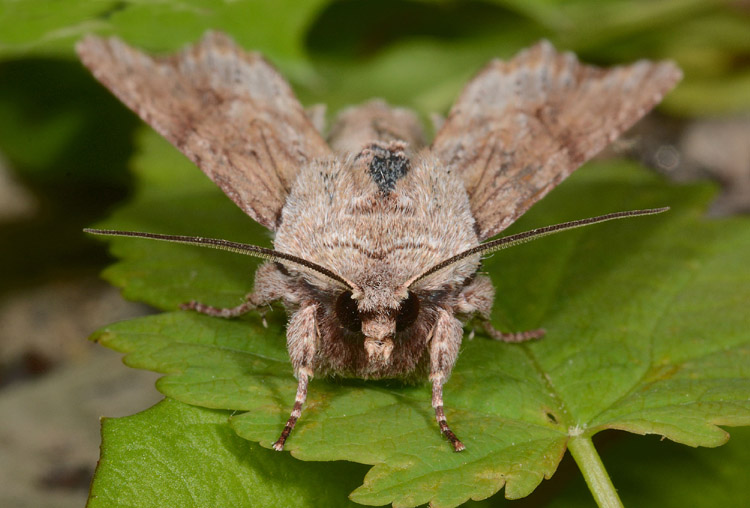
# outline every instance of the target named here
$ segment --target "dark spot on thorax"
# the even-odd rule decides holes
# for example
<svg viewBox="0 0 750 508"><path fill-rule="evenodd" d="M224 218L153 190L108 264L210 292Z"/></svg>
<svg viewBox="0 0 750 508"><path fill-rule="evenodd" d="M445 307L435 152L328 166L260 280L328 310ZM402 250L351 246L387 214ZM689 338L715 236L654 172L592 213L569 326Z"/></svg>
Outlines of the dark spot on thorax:
<svg viewBox="0 0 750 508"><path fill-rule="evenodd" d="M410 162L403 150L401 143L395 143L385 147L377 144L373 144L362 152L362 155L370 155L369 172L380 192L387 195L394 189L396 182L407 174L410 168Z"/></svg>

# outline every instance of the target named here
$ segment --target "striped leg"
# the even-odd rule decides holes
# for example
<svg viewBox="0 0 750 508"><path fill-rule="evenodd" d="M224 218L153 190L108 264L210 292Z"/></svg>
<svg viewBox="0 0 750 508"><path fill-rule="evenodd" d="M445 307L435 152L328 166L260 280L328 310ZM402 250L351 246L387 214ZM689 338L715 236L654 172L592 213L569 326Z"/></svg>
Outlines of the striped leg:
<svg viewBox="0 0 750 508"><path fill-rule="evenodd" d="M455 451L459 452L465 449L464 445L457 437L449 427L446 420L443 404L443 393L442 388L452 369L456 359L461 342L463 332L462 325L452 314L442 308L438 313L438 318L432 332L429 345L430 357L430 379L432 383L432 405L434 409L437 422L442 433L451 443Z"/></svg>
<svg viewBox="0 0 750 508"><path fill-rule="evenodd" d="M182 304L180 308L184 310L191 310L214 317L233 318L267 305L290 294L286 279L274 263L268 262L260 266L256 272L253 292L245 296L246 301L235 307L223 308L215 307L195 301ZM261 314L265 314L265 309L261 309ZM263 320L265 327L265 318Z"/></svg>
<svg viewBox="0 0 750 508"><path fill-rule="evenodd" d="M446 420L443 406L442 389L443 381L434 378L432 389L432 405L434 408L437 422L442 433L451 443L455 451L458 452L465 450L465 446L457 437L449 427Z"/></svg>
<svg viewBox="0 0 750 508"><path fill-rule="evenodd" d="M195 301L191 301L180 305L181 310L191 310L214 317L231 318L237 317L257 308L267 302L256 302L254 298L254 294L249 294L245 302L235 307L225 308L214 307Z"/></svg>
<svg viewBox="0 0 750 508"><path fill-rule="evenodd" d="M481 317L479 319L484 330L492 339L504 342L513 343L525 342L525 341L542 338L546 332L543 328L520 332L504 333L494 328L494 327L488 319Z"/></svg>
<svg viewBox="0 0 750 508"><path fill-rule="evenodd" d="M454 308L455 313L469 317L475 315L485 332L494 340L505 342L516 343L543 337L545 333L545 329L539 329L521 332L509 333L504 333L494 328L489 319L494 298L495 291L489 278L485 276L479 275L468 286L463 289ZM472 330L469 339L473 338L474 330Z"/></svg>
<svg viewBox="0 0 750 508"><path fill-rule="evenodd" d="M278 440L273 444L273 448L278 451L282 450L287 439L301 414L302 407L306 399L309 379L313 377L313 365L319 332L317 326L316 314L318 306L314 304L308 304L297 311L292 315L287 330L287 345L291 361L298 380L298 387L295 402L290 416Z"/></svg>
<svg viewBox="0 0 750 508"><path fill-rule="evenodd" d="M293 429L297 421L301 414L302 407L306 399L309 376L305 370L301 370L298 374L298 385L296 397L292 412L278 440L273 444L273 448L278 451L282 451L285 443L289 435Z"/></svg>

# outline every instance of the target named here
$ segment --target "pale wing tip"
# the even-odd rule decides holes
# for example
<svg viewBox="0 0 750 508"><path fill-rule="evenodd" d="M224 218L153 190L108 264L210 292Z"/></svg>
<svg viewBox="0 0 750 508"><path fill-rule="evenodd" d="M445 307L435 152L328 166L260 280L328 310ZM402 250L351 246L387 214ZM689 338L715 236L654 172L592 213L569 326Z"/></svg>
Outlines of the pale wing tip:
<svg viewBox="0 0 750 508"><path fill-rule="evenodd" d="M525 60L529 59L534 60L538 59L542 61L562 57L580 63L576 54L571 51L560 51L547 39L541 39L533 45L518 52L511 60ZM674 86L684 78L683 72L674 60L662 60L658 61L648 60L641 60L641 62L645 62L658 68L660 74L663 78L665 82L669 82ZM493 65L503 61L495 58L492 62Z"/></svg>
<svg viewBox="0 0 750 508"><path fill-rule="evenodd" d="M112 59L114 54L118 53L123 48L128 48L127 44L121 39L115 36L107 37L103 37L91 34L88 34L75 44L75 50L80 60L89 68L94 64L106 58Z"/></svg>
<svg viewBox="0 0 750 508"><path fill-rule="evenodd" d="M105 53L113 53L117 51L119 47L127 47L127 44L121 39L115 36L107 37L103 37L92 34L87 34L75 44L75 50L79 57L84 63L95 55ZM243 50L237 44L232 37L223 32L212 30L208 30L202 36L198 42L193 44L187 44L184 51L189 51L197 49L210 51L223 50L228 50L234 52ZM250 54L257 58L262 58L260 54L254 52Z"/></svg>
<svg viewBox="0 0 750 508"><path fill-rule="evenodd" d="M202 36L198 42L192 45L188 44L183 50L189 52L197 50L200 52L209 54L213 52L233 53L240 55L250 63L260 63L265 64L274 69L275 68L264 56L260 51L247 51L230 35L224 32L216 30L207 30Z"/></svg>
<svg viewBox="0 0 750 508"><path fill-rule="evenodd" d="M682 70L675 61L671 60L666 60L658 62L662 72L669 81L671 81L673 86L680 82L683 78L684 74Z"/></svg>
<svg viewBox="0 0 750 508"><path fill-rule="evenodd" d="M552 42L547 39L541 39L528 49L529 52L553 53L560 53L553 44Z"/></svg>
<svg viewBox="0 0 750 508"><path fill-rule="evenodd" d="M541 39L533 45L519 52L514 59L521 57L536 57L543 61L550 60L561 57L566 58L571 58L577 61L578 57L574 52L558 50L554 44L547 39Z"/></svg>
<svg viewBox="0 0 750 508"><path fill-rule="evenodd" d="M673 61L669 60L654 61L642 60L633 65L641 63L649 67L647 82L642 85L652 89L655 95L652 98L652 104L649 109L662 101L664 97L676 87L683 77L683 73L679 66Z"/></svg>

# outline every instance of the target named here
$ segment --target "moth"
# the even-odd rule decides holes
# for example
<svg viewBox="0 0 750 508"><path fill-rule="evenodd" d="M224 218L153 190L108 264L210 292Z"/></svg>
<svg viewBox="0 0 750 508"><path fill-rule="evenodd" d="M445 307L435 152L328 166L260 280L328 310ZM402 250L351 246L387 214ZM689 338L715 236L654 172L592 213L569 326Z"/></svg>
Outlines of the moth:
<svg viewBox="0 0 750 508"><path fill-rule="evenodd" d="M430 379L433 406L438 426L456 452L466 448L448 426L443 405L443 388L456 361L466 320L474 319L491 338L509 343L542 337L544 330L503 333L489 323L495 289L488 277L478 272L483 255L557 232L614 219L659 213L667 208L618 212L551 226L492 240L580 165L587 161L657 104L682 76L674 63L643 61L607 69L581 64L572 53L558 52L546 40L522 51L509 61L493 60L469 81L429 145L416 113L375 100L340 112L325 139L296 98L289 85L259 53L245 52L223 33L209 32L199 42L174 55L153 58L115 38L86 37L76 47L82 61L100 82L189 158L248 215L274 233L273 249L216 239L163 234L89 229L89 233L154 239L233 251L267 260L257 269L253 291L235 308L219 308L193 301L182 308L228 319L280 300L288 311L287 346L298 384L291 416L273 447L281 450L300 416L312 375L336 375L366 378Z"/></svg>

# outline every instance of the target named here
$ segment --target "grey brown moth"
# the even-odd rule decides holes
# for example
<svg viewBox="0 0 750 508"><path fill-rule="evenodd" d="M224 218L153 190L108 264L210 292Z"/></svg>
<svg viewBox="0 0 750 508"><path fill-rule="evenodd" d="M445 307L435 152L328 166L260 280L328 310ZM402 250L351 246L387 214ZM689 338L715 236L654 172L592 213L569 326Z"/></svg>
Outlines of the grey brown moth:
<svg viewBox="0 0 750 508"><path fill-rule="evenodd" d="M114 38L87 37L76 46L79 56L96 78L204 171L246 214L275 233L273 249L208 238L90 229L90 233L155 239L227 250L267 259L256 272L254 289L237 308L218 308L192 301L182 307L214 316L235 317L274 301L282 301L289 314L286 343L299 386L291 415L273 448L281 450L301 413L311 376L332 374L370 378L430 379L432 386L432 404L440 429L457 452L465 447L448 426L443 407L443 387L456 361L466 319L476 318L490 337L509 343L542 337L542 330L506 334L494 329L489 321L495 291L488 277L477 273L482 255L553 233L613 219L658 213L666 208L621 212L560 224L486 242L517 220L527 209L651 109L682 77L674 63L645 61L606 69L581 64L572 53L559 53L546 41L522 51L509 61L493 60L468 83L429 146L415 113L374 101L340 112L326 141L305 112L285 80L258 54L245 52L222 33L208 33L200 42L174 55L154 59Z"/></svg>

